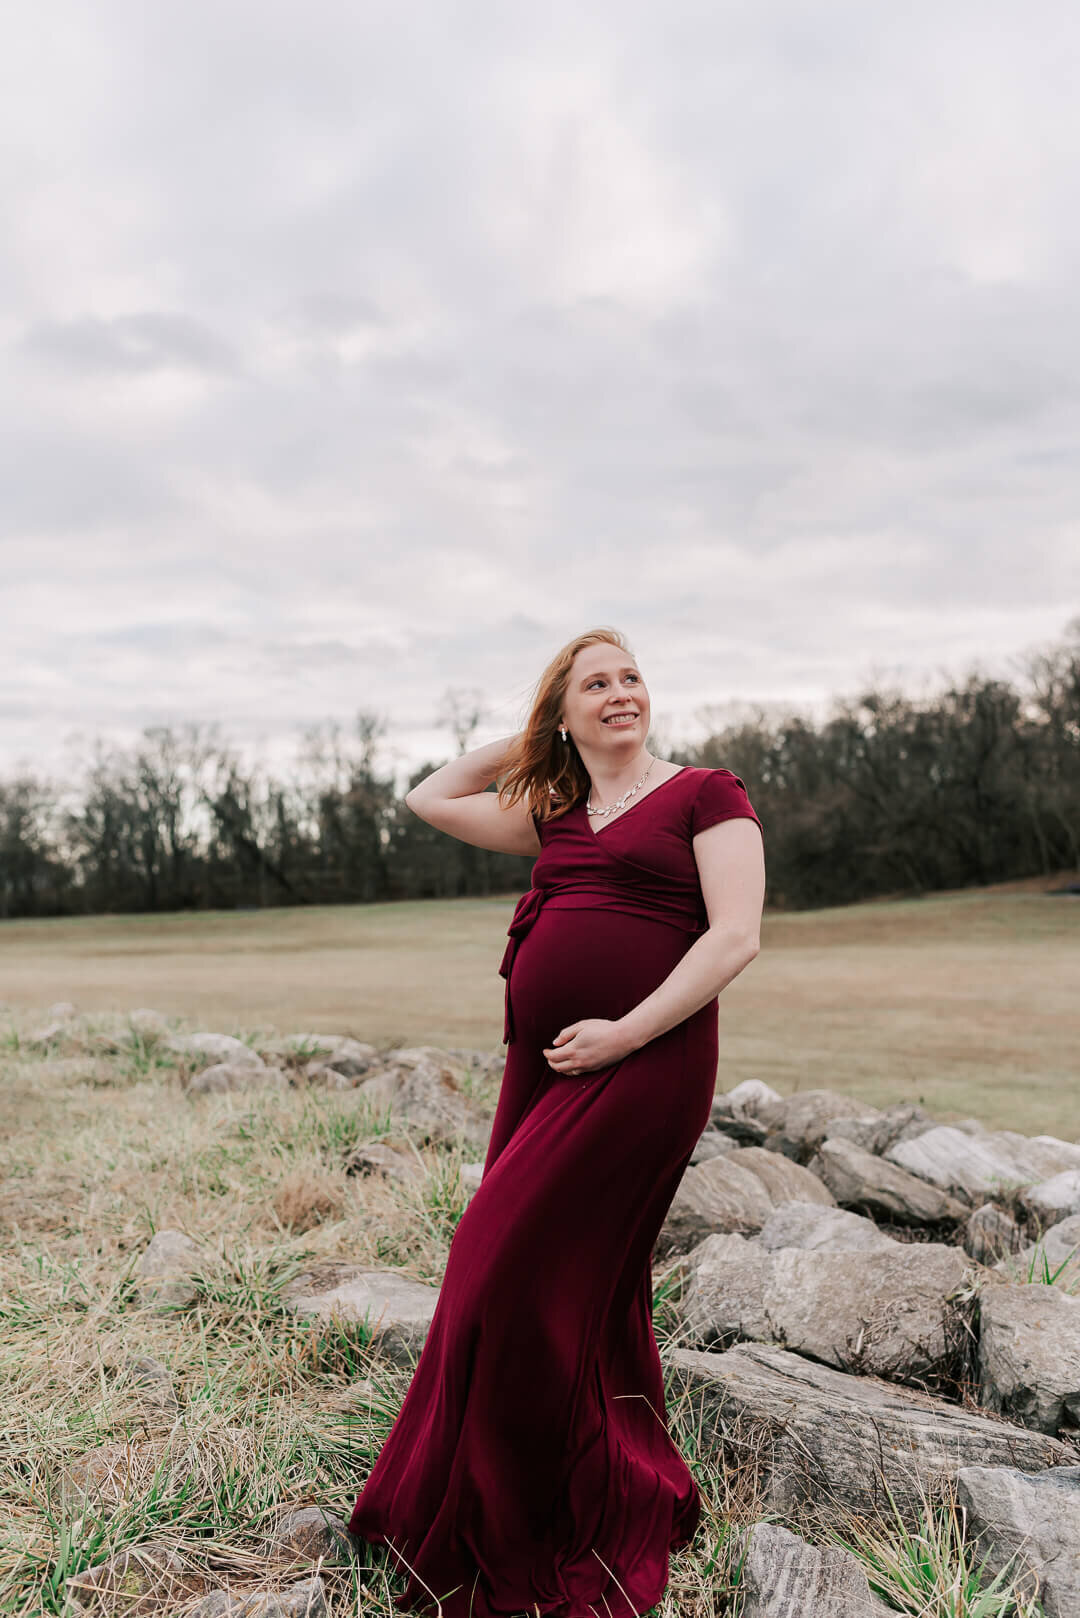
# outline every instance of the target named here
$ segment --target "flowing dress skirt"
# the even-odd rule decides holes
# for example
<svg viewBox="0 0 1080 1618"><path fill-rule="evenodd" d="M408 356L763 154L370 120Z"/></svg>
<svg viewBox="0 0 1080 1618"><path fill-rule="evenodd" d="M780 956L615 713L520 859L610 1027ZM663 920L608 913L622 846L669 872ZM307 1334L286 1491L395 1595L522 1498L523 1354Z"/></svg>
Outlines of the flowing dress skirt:
<svg viewBox="0 0 1080 1618"><path fill-rule="evenodd" d="M409 1577L398 1608L459 1618L534 1613L558 1618L642 1614L660 1598L668 1580L669 1551L690 1542L702 1511L697 1485L668 1431L661 1366L651 1320L651 1251L695 1144L708 1121L717 1071L717 1000L609 1068L575 1076L556 1074L541 1053L564 1025L585 1018L618 1018L665 980L692 940L669 923L601 908L557 908L549 901L521 943L511 972L514 1026L482 1180L455 1232L430 1332L400 1412L353 1510L348 1528L357 1536L390 1546Z"/></svg>

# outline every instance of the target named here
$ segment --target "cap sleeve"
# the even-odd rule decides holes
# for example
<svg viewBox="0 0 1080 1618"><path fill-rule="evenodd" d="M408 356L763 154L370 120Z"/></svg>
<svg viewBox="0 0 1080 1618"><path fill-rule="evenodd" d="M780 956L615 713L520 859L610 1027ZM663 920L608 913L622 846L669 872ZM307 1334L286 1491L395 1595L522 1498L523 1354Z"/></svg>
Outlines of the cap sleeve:
<svg viewBox="0 0 1080 1618"><path fill-rule="evenodd" d="M717 768L707 771L693 800L690 817L691 838L710 826L730 818L749 818L755 821L763 832L762 823L751 805L743 780L729 770Z"/></svg>

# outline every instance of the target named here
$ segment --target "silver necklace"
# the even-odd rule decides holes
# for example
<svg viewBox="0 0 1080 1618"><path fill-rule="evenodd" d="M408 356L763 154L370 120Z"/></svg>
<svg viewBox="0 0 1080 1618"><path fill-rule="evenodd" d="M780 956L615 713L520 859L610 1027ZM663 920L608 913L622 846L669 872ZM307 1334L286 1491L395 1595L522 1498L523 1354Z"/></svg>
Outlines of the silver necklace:
<svg viewBox="0 0 1080 1618"><path fill-rule="evenodd" d="M656 760L652 759L646 771L636 783L619 799L607 808L593 808L591 804L591 783L589 797L586 806L588 815L601 816L606 816L623 807L637 792L647 778Z"/></svg>

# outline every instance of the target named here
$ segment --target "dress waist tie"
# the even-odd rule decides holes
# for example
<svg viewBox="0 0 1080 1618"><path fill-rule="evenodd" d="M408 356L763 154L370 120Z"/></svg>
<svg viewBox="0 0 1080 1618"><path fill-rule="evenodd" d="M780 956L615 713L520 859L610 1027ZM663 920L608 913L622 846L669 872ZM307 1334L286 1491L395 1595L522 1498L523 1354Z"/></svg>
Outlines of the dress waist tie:
<svg viewBox="0 0 1080 1618"><path fill-rule="evenodd" d="M510 991L510 977L514 959L521 941L528 933L540 912L546 894L545 890L534 887L522 894L516 904L508 931L508 940L498 971L506 980L504 996L504 1026L503 1043L511 1042L514 1038Z"/></svg>

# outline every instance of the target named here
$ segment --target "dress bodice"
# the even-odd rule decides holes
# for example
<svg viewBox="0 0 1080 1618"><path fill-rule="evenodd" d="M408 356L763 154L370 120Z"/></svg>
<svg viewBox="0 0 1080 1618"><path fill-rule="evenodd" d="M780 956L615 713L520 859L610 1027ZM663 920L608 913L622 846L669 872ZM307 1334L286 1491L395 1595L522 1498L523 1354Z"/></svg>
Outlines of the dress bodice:
<svg viewBox="0 0 1080 1618"><path fill-rule="evenodd" d="M531 886L515 906L499 971L506 980L503 1042L513 1039L510 977L517 948L542 910L594 908L618 911L682 929L690 938L706 930L709 922L693 850L693 838L704 828L726 818L749 817L761 826L740 778L728 770L686 766L620 813L601 832L593 831L584 802L554 820L534 821L542 847L531 874Z"/></svg>

